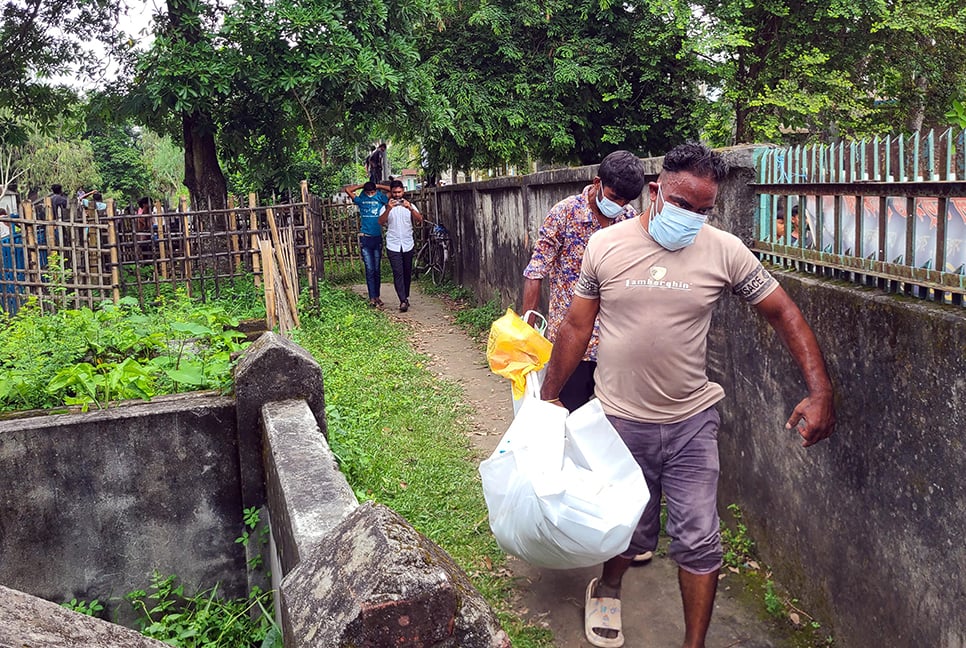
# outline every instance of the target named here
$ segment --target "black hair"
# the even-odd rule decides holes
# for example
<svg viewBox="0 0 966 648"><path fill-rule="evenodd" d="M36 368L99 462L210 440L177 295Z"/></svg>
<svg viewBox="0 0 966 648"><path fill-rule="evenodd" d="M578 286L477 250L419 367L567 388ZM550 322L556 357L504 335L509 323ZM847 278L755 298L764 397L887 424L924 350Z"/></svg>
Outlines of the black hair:
<svg viewBox="0 0 966 648"><path fill-rule="evenodd" d="M598 168L597 174L601 181L601 185L610 188L621 198L628 201L636 199L641 195L645 182L645 174L643 164L639 158L628 151L618 150L607 155L601 162Z"/></svg>
<svg viewBox="0 0 966 648"><path fill-rule="evenodd" d="M98 201L102 201L103 199L102 194L99 192L94 192L92 195L93 200Z"/></svg>
<svg viewBox="0 0 966 648"><path fill-rule="evenodd" d="M403 183L401 181L397 180L391 180L389 185L390 189L391 189L399 187L404 187Z"/></svg>
<svg viewBox="0 0 966 648"><path fill-rule="evenodd" d="M377 188L375 183L371 181L368 181L364 183L363 187L363 191L367 192L370 191L375 191Z"/></svg>
<svg viewBox="0 0 966 648"><path fill-rule="evenodd" d="M60 184L52 184L51 187L51 192L58 195L62 193L62 185Z"/></svg>
<svg viewBox="0 0 966 648"><path fill-rule="evenodd" d="M146 196L140 198L137 202L138 206L143 206L150 205L150 198Z"/></svg>
<svg viewBox="0 0 966 648"><path fill-rule="evenodd" d="M662 167L665 172L688 172L700 177L710 178L719 184L726 178L728 171L728 166L722 157L703 144L692 142L688 142L674 148L665 155Z"/></svg>

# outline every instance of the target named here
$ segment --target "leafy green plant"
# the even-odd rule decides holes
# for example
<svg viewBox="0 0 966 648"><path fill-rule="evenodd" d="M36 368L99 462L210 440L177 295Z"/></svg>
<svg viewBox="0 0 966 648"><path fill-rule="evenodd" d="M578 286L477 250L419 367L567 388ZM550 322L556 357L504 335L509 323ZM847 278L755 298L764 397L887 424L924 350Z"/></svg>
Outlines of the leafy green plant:
<svg viewBox="0 0 966 648"><path fill-rule="evenodd" d="M271 593L254 588L248 598L228 599L219 595L217 587L189 596L185 594L184 587L174 575L164 575L154 572L148 590L136 590L125 596L138 614L137 624L143 635L183 648L248 648L281 646L281 636L277 625L268 610L271 606Z"/></svg>
<svg viewBox="0 0 966 648"><path fill-rule="evenodd" d="M773 581L769 579L765 581L764 590L764 601L766 610L768 614L776 618L784 618L786 613L784 602L775 591L775 585Z"/></svg>
<svg viewBox="0 0 966 648"><path fill-rule="evenodd" d="M951 107L951 109L943 115L948 119L950 123L961 128L966 128L966 102L957 100L953 100Z"/></svg>
<svg viewBox="0 0 966 648"><path fill-rule="evenodd" d="M78 405L85 410L93 406L101 408L118 399L142 398L189 389L226 389L230 387L233 355L245 347L243 334L235 330L238 321L219 303L200 303L177 291L151 309L143 309L134 297L122 297L117 304L108 300L94 308L64 309L46 313L35 301L29 301L14 318L0 322L4 335L0 336L0 411Z"/></svg>
<svg viewBox="0 0 966 648"><path fill-rule="evenodd" d="M722 521L721 538L724 549L723 561L725 565L735 568L741 567L750 559L755 544L748 534L748 529L742 522L742 513L736 504L732 503L727 508L734 518L735 524L734 530L729 529Z"/></svg>
<svg viewBox="0 0 966 648"><path fill-rule="evenodd" d="M270 528L267 524L261 524L260 513L258 507L250 507L243 510L243 514L244 528L241 536L237 537L235 542L241 544L247 548L253 539L257 540L259 551L255 553L248 559L247 563L250 570L255 570L262 567L264 560L262 556L261 549L268 545L269 540Z"/></svg>
<svg viewBox="0 0 966 648"><path fill-rule="evenodd" d="M104 607L97 598L89 601L73 598L68 602L60 604L66 608L88 616L97 617L103 611Z"/></svg>

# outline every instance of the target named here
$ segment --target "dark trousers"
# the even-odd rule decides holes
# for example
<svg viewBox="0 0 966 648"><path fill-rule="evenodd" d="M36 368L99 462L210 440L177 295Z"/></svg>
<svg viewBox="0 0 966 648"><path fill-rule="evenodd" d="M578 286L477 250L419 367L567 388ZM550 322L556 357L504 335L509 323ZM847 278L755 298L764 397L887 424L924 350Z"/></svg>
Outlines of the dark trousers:
<svg viewBox="0 0 966 648"><path fill-rule="evenodd" d="M395 290L401 303L409 299L412 275L412 267L414 252L414 248L406 252L387 250L387 253L392 271Z"/></svg>
<svg viewBox="0 0 966 648"><path fill-rule="evenodd" d="M595 384L594 375L597 364L596 362L583 360L578 365L567 382L560 391L559 396L562 405L572 412L594 397Z"/></svg>

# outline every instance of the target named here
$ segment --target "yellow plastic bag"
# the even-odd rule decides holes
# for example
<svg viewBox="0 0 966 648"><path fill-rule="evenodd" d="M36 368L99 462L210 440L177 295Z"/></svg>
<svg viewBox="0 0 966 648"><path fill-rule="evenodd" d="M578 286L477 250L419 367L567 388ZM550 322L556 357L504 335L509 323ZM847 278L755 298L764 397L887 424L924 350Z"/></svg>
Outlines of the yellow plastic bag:
<svg viewBox="0 0 966 648"><path fill-rule="evenodd" d="M509 307L504 315L495 321L491 326L487 343L487 358L491 371L512 381L513 397L519 400L524 393L527 373L542 369L549 360L553 344L527 323Z"/></svg>

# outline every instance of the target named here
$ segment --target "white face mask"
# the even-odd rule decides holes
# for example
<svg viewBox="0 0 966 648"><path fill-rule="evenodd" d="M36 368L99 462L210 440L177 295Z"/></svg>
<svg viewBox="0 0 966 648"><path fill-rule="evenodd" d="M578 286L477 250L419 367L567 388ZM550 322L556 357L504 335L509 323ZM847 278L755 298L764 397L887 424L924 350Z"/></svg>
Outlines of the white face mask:
<svg viewBox="0 0 966 648"><path fill-rule="evenodd" d="M661 211L653 214L649 222L648 232L661 246L670 251L675 251L691 245L706 220L706 216L681 208L666 201L663 196L661 185L658 183L658 196L663 203Z"/></svg>

